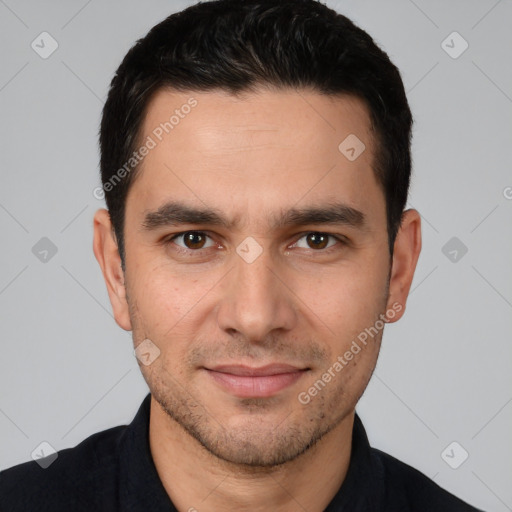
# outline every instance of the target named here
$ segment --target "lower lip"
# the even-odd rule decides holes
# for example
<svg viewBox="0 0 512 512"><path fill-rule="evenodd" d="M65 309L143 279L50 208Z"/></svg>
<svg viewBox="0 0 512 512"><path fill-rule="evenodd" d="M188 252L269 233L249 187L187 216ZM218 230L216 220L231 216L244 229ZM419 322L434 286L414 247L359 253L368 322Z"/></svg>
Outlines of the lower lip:
<svg viewBox="0 0 512 512"><path fill-rule="evenodd" d="M214 371L215 370L207 370L207 372L221 387L237 397L244 398L263 398L272 396L295 383L304 374L303 370L294 372L263 376L248 376L236 375Z"/></svg>

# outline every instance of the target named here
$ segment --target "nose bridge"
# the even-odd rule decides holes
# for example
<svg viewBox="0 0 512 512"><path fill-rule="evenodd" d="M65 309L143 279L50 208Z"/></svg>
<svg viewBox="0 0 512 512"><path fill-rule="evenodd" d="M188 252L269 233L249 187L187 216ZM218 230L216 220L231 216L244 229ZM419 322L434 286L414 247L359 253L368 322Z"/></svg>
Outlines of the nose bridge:
<svg viewBox="0 0 512 512"><path fill-rule="evenodd" d="M236 262L236 266L234 274L234 284L237 294L240 298L244 297L249 303L257 303L270 305L273 300L277 298L276 281L275 274L271 271L272 265L271 258L267 250L266 254L259 255L254 261L250 262L241 258Z"/></svg>
<svg viewBox="0 0 512 512"><path fill-rule="evenodd" d="M291 329L295 321L295 312L292 299L288 290L276 275L275 263L269 250L255 244L253 239L241 243L234 258L234 268L228 275L228 281L225 286L218 313L219 326L224 330L231 331L237 331L249 340L255 341L262 340L272 331L276 329Z"/></svg>

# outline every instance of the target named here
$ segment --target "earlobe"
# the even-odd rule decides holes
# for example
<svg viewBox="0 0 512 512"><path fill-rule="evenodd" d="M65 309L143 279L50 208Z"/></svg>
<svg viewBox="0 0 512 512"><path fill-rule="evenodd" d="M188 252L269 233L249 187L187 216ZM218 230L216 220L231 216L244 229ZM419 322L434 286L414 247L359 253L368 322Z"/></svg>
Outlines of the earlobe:
<svg viewBox="0 0 512 512"><path fill-rule="evenodd" d="M388 319L389 323L397 321L403 314L419 256L421 251L421 218L418 212L413 209L409 209L402 214L402 221L395 241L391 273L389 285L388 308L399 309L392 306L398 303L401 307L393 319Z"/></svg>
<svg viewBox="0 0 512 512"><path fill-rule="evenodd" d="M95 213L94 220L94 233L93 250L96 258L101 268L106 285L113 311L115 320L120 327L128 331L132 329L126 297L125 279L121 264L121 260L109 213L106 209L100 209Z"/></svg>

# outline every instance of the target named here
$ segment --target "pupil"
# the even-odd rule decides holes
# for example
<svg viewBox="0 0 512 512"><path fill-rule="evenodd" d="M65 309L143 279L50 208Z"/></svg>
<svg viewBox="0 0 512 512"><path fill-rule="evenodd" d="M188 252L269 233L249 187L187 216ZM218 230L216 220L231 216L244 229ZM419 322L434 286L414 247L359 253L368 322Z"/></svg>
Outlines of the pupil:
<svg viewBox="0 0 512 512"><path fill-rule="evenodd" d="M309 235L309 240L312 241L313 245L317 248L323 248L325 247L327 242L327 238L325 235L317 233L313 233Z"/></svg>
<svg viewBox="0 0 512 512"><path fill-rule="evenodd" d="M202 244L202 239L201 241L202 236L201 234L192 232L189 232L186 237L187 245L189 245L191 249L192 248L196 248L197 245L201 246Z"/></svg>

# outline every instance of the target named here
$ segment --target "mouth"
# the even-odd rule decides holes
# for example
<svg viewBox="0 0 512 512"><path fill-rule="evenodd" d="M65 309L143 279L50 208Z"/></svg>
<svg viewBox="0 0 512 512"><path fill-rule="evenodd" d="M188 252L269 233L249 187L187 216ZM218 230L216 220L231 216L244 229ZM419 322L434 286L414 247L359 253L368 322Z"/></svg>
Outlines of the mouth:
<svg viewBox="0 0 512 512"><path fill-rule="evenodd" d="M243 365L222 365L204 369L211 379L222 389L235 396L242 398L264 398L273 396L297 382L310 368L301 368L285 364L270 364L262 367L251 367Z"/></svg>

